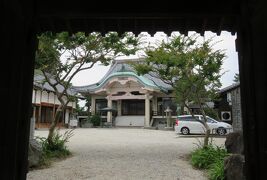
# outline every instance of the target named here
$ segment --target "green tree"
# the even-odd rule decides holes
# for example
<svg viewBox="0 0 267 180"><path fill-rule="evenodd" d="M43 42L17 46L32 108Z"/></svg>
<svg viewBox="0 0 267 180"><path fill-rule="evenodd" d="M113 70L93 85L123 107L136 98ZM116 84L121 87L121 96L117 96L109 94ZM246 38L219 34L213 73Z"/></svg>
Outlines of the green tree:
<svg viewBox="0 0 267 180"><path fill-rule="evenodd" d="M90 115L91 111L90 113L91 105L91 96L86 96L86 101L85 105L87 108L88 115Z"/></svg>
<svg viewBox="0 0 267 180"><path fill-rule="evenodd" d="M79 116L90 116L90 110L91 102L91 98L90 96L87 96L80 98L85 101L85 102L84 106L81 107L79 103L78 102L77 100L76 102L76 107L75 112L78 113ZM77 99L78 101L78 98Z"/></svg>
<svg viewBox="0 0 267 180"><path fill-rule="evenodd" d="M80 115L84 114L85 110L84 111L85 107L84 106L82 107L80 106L78 98L77 97L75 101L76 107L77 108L73 111L76 113L79 115Z"/></svg>
<svg viewBox="0 0 267 180"><path fill-rule="evenodd" d="M143 61L133 65L136 71L140 74L149 74L160 79L173 87L177 102L182 106L182 113L185 106L193 116L194 115L189 106L192 103L199 105L201 114L203 115L204 121L199 121L206 127L206 133L204 141L204 146L208 145L208 141L210 132L210 128L207 124L207 120L205 110L206 106L205 105L207 101L213 101L216 97L216 93L221 86L220 79L221 75L221 66L225 55L222 50L212 50L211 39L204 40L200 43L197 42L197 36L186 36L180 35L170 37L170 42L161 42L159 46L153 47L149 47L145 50L146 55Z"/></svg>
<svg viewBox="0 0 267 180"><path fill-rule="evenodd" d="M55 128L59 120L61 112L65 109L69 101L72 101L73 97L70 95L69 90L71 86L71 81L77 73L91 68L98 62L108 65L112 59L116 58L117 56L134 54L137 50L139 40L129 33L126 33L121 36L114 32L107 33L104 37L97 33L91 33L87 35L81 31L74 34L70 34L67 32L58 33L54 34L50 32L46 32L38 37L39 41L39 45L36 54L36 59L35 68L41 70L45 78L45 80L54 90L61 105L57 108L55 116L52 120L48 136L48 143L51 143ZM64 87L60 91L59 86Z"/></svg>

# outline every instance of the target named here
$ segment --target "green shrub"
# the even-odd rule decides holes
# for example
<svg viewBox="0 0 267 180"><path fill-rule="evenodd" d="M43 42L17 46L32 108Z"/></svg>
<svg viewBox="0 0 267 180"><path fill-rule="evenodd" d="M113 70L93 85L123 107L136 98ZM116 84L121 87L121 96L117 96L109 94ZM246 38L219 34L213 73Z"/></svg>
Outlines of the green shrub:
<svg viewBox="0 0 267 180"><path fill-rule="evenodd" d="M225 149L217 146L212 146L214 145L210 144L207 146L198 148L192 152L191 157L191 161L193 166L202 169L207 169L209 168L211 164L215 163L218 160L222 160L222 162L225 156L226 158L227 154L227 153Z"/></svg>
<svg viewBox="0 0 267 180"><path fill-rule="evenodd" d="M201 145L195 150L191 153L191 162L194 167L201 169L208 169L209 174L209 178L212 180L223 180L224 178L224 158L229 155L228 154L225 148L224 148L217 146L212 145L212 143L208 144L210 145L204 147L204 146Z"/></svg>
<svg viewBox="0 0 267 180"><path fill-rule="evenodd" d="M66 144L73 135L73 130L75 129L70 129L72 130L67 131L62 135L60 134L58 130L56 130L52 138L52 143L49 144L47 138L41 137L37 137L37 140L41 143L44 161L46 161L46 159L53 158L63 158L69 156L71 153L68 149L66 145Z"/></svg>
<svg viewBox="0 0 267 180"><path fill-rule="evenodd" d="M43 152L42 151L42 156L40 157L39 164L36 166L31 168L34 169L41 169L45 168L50 167L50 166L52 163L51 159L48 155Z"/></svg>
<svg viewBox="0 0 267 180"><path fill-rule="evenodd" d="M93 125L94 126L100 126L101 119L100 115L94 115L90 117L90 121Z"/></svg>
<svg viewBox="0 0 267 180"><path fill-rule="evenodd" d="M225 179L224 174L224 161L222 160L216 160L210 167L209 171L208 169L209 175L210 180L223 180Z"/></svg>

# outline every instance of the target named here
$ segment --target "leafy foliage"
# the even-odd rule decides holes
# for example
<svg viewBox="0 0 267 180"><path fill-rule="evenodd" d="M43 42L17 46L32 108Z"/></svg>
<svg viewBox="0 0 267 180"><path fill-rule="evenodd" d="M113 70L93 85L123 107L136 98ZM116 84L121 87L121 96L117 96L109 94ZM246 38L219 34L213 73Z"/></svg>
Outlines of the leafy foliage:
<svg viewBox="0 0 267 180"><path fill-rule="evenodd" d="M216 120L220 119L218 116L218 110L217 109L213 109L208 107L204 107L206 108L203 108L205 112L206 115L214 119L218 119Z"/></svg>
<svg viewBox="0 0 267 180"><path fill-rule="evenodd" d="M224 157L228 156L227 155L227 151L223 148L209 144L208 146L204 146L195 150L191 155L191 161L193 166L202 169L207 169L209 168L211 164L215 163L218 160L222 160L223 162Z"/></svg>
<svg viewBox="0 0 267 180"><path fill-rule="evenodd" d="M224 172L224 161L222 160L216 160L210 167L209 172L208 170L209 174L210 180L223 180L225 179Z"/></svg>
<svg viewBox="0 0 267 180"><path fill-rule="evenodd" d="M171 85L173 87L177 102L183 107L185 106L190 111L189 104L194 104L199 105L200 111L204 118L204 125L207 129L206 133L206 146L208 142L207 139L210 131L208 126L206 123L206 118L203 105L208 101L214 101L217 97L217 93L221 85L220 79L221 75L221 68L225 54L220 50L213 50L211 45L212 39L204 40L199 44L195 35L191 36L177 35L179 36L172 36L168 42L163 42L157 47L148 47L146 50L146 56L143 61L132 65L139 74L149 74L160 79L167 84ZM184 108L180 110L184 113Z"/></svg>
<svg viewBox="0 0 267 180"><path fill-rule="evenodd" d="M89 111L85 110L85 106L83 107L82 108L78 102L78 100L74 101L76 102L76 108L74 109L74 113L77 113L78 116L88 116L88 112Z"/></svg>
<svg viewBox="0 0 267 180"><path fill-rule="evenodd" d="M66 144L69 140L74 134L73 131L75 129L70 129L72 130L65 131L65 133L64 134L60 134L58 130L56 131L55 132L52 139L52 143L48 143L48 142L47 138L41 137L37 137L36 139L41 143L42 147L43 156L47 159L56 158L63 158L68 156L72 154L71 153L68 149L66 145Z"/></svg>
<svg viewBox="0 0 267 180"><path fill-rule="evenodd" d="M221 74L221 67L225 54L220 50L212 50L211 39L205 40L201 43L197 43L197 37L193 36L188 37L181 35L177 36L172 36L169 42L163 42L157 47L148 47L146 50L146 56L144 62L140 62L132 65L139 74L149 74L158 77L164 82L173 86L175 89L177 101L181 103L190 102L197 102L197 99L204 103L209 98L214 98L216 93L221 86L220 80Z"/></svg>
<svg viewBox="0 0 267 180"><path fill-rule="evenodd" d="M47 32L38 36L39 44L36 54L35 68L41 70L45 78L45 80L54 90L62 106L59 106L54 119L52 119L52 123L49 130L48 142L52 144L52 136L55 128L60 118L59 113L65 109L69 101L76 100L70 93L71 82L77 73L92 68L96 63L100 63L107 65L115 58L121 55L127 55L134 54L138 49L139 42L137 37L136 39L133 34L126 33L120 36L115 32L111 32L103 36L99 33L94 32L89 34L88 35L82 32L78 32L74 34L70 34L67 32L55 33ZM62 88L64 89L59 91L59 86Z"/></svg>
<svg viewBox="0 0 267 180"><path fill-rule="evenodd" d="M134 54L138 49L138 39L133 36L132 34L128 33L123 34L121 37L115 32L111 32L102 37L100 33L91 33L88 35L82 32L79 32L74 34L70 34L67 32L63 32L55 34L48 32L42 34L38 37L39 41L38 49L36 55L36 61L35 65L37 69L43 70L46 72L59 77L64 76L67 72L69 75L69 70L73 70L76 68L81 69L80 65L93 64L99 62L108 65L111 60L116 57L120 55L127 55ZM61 60L64 54L67 54L65 62Z"/></svg>
<svg viewBox="0 0 267 180"><path fill-rule="evenodd" d="M215 146L211 143L210 142L208 146L198 145L198 148L194 150L191 154L191 162L194 167L201 169L208 169L210 179L213 180L223 180L224 178L224 158L228 156L229 155L226 150L227 149L217 146Z"/></svg>
<svg viewBox="0 0 267 180"><path fill-rule="evenodd" d="M93 125L94 126L100 126L101 122L101 118L100 115L95 114L97 115L92 115L89 119L89 120Z"/></svg>

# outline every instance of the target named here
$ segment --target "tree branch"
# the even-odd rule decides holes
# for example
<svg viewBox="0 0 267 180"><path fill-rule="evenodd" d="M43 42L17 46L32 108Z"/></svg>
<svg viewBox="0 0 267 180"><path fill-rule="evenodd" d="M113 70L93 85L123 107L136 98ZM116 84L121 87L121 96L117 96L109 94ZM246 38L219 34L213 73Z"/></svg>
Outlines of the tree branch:
<svg viewBox="0 0 267 180"><path fill-rule="evenodd" d="M88 69L91 69L94 65L96 62L91 62L93 63L89 66L84 68L82 68L79 70L81 71Z"/></svg>
<svg viewBox="0 0 267 180"><path fill-rule="evenodd" d="M68 71L61 80L64 81L65 81L65 80L71 72L73 69L79 62L75 61L71 66Z"/></svg>
<svg viewBox="0 0 267 180"><path fill-rule="evenodd" d="M42 70L41 70L45 78L47 83L53 88L57 96L59 101L61 102L61 98L60 100L61 97L60 96L61 94L56 86L58 85L58 82L54 84L50 81L50 79L47 75L47 73Z"/></svg>

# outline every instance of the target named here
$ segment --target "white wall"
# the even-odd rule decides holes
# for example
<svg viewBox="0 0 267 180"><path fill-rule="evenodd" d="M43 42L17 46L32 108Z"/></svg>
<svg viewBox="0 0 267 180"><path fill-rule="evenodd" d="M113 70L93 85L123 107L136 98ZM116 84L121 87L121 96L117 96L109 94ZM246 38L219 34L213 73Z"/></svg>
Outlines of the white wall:
<svg viewBox="0 0 267 180"><path fill-rule="evenodd" d="M115 121L115 125L118 126L139 126L143 127L144 125L144 116L117 116Z"/></svg>
<svg viewBox="0 0 267 180"><path fill-rule="evenodd" d="M48 98L48 93L45 91L43 91L42 94L42 102L48 103L49 97Z"/></svg>
<svg viewBox="0 0 267 180"><path fill-rule="evenodd" d="M54 103L56 99L56 95L55 97L54 93L49 93L49 102L48 103L54 104Z"/></svg>
<svg viewBox="0 0 267 180"><path fill-rule="evenodd" d="M40 104L40 100L42 102L53 104L59 105L60 103L60 102L55 94L52 92L49 93L45 91L42 92L42 98L40 98L41 96L41 91L39 90L33 90L32 99L32 103ZM69 101L68 106L75 108L76 108L76 106L75 102L70 102ZM64 97L63 98L66 102L66 97ZM36 91L36 95L35 97L35 93Z"/></svg>
<svg viewBox="0 0 267 180"><path fill-rule="evenodd" d="M33 90L32 97L32 103L35 103L36 99L35 100L36 96L35 97L36 90Z"/></svg>
<svg viewBox="0 0 267 180"><path fill-rule="evenodd" d="M36 102L35 103L40 104L40 97L41 91L37 90L36 91ZM33 101L34 102L34 98Z"/></svg>

